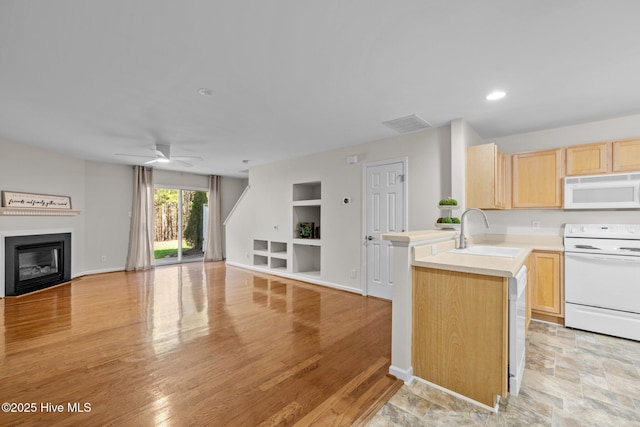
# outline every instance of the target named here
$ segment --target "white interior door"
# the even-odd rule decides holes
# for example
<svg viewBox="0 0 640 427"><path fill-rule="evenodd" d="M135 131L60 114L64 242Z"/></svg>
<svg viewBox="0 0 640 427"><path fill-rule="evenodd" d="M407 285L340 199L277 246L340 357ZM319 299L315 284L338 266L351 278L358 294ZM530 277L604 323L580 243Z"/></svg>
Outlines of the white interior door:
<svg viewBox="0 0 640 427"><path fill-rule="evenodd" d="M365 175L365 214L366 280L366 291L368 295L388 299L392 299L393 272L391 267L392 263L392 247L389 241L380 240L380 235L389 232L404 232L405 203L404 199L405 171L405 164L401 161L389 163L366 166Z"/></svg>

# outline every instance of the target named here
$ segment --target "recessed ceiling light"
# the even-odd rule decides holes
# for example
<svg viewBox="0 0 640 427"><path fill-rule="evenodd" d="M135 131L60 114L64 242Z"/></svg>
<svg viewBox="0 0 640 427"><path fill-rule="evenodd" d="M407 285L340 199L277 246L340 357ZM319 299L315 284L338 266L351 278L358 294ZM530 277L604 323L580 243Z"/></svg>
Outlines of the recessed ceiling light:
<svg viewBox="0 0 640 427"><path fill-rule="evenodd" d="M205 96L211 96L212 94L212 93L211 89L207 88L201 88L199 89L198 90L198 94Z"/></svg>
<svg viewBox="0 0 640 427"><path fill-rule="evenodd" d="M160 157L155 160L159 163L169 163L170 161L169 159Z"/></svg>
<svg viewBox="0 0 640 427"><path fill-rule="evenodd" d="M486 96L487 101L488 100L498 100L506 96L506 93L502 91L495 91Z"/></svg>

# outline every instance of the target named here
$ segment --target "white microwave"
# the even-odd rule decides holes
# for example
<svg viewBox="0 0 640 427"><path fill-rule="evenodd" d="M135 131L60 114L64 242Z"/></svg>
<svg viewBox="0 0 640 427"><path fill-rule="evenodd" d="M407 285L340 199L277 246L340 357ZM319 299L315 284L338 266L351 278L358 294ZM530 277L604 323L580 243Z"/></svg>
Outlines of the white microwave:
<svg viewBox="0 0 640 427"><path fill-rule="evenodd" d="M640 209L640 173L634 173L630 174L612 174L572 177L564 177L564 209Z"/></svg>

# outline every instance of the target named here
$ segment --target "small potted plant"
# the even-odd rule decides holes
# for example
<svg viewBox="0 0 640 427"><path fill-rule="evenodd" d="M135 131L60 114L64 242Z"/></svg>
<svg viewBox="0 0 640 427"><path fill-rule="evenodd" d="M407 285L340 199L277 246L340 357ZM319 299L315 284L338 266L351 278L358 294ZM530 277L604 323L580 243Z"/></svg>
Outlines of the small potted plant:
<svg viewBox="0 0 640 427"><path fill-rule="evenodd" d="M457 200L450 197L445 199L440 200L439 205L440 207L445 206L457 206L458 204Z"/></svg>
<svg viewBox="0 0 640 427"><path fill-rule="evenodd" d="M300 238L313 238L314 227L314 223L299 223L297 227L297 231Z"/></svg>

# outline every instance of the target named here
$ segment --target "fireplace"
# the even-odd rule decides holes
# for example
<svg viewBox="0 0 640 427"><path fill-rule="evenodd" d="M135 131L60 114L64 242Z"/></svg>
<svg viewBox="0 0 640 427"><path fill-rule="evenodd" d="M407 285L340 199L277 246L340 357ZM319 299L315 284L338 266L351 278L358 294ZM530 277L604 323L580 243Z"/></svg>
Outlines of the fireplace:
<svg viewBox="0 0 640 427"><path fill-rule="evenodd" d="M71 233L60 233L58 234L46 234L5 237L5 296L16 296L70 281L71 273Z"/></svg>

